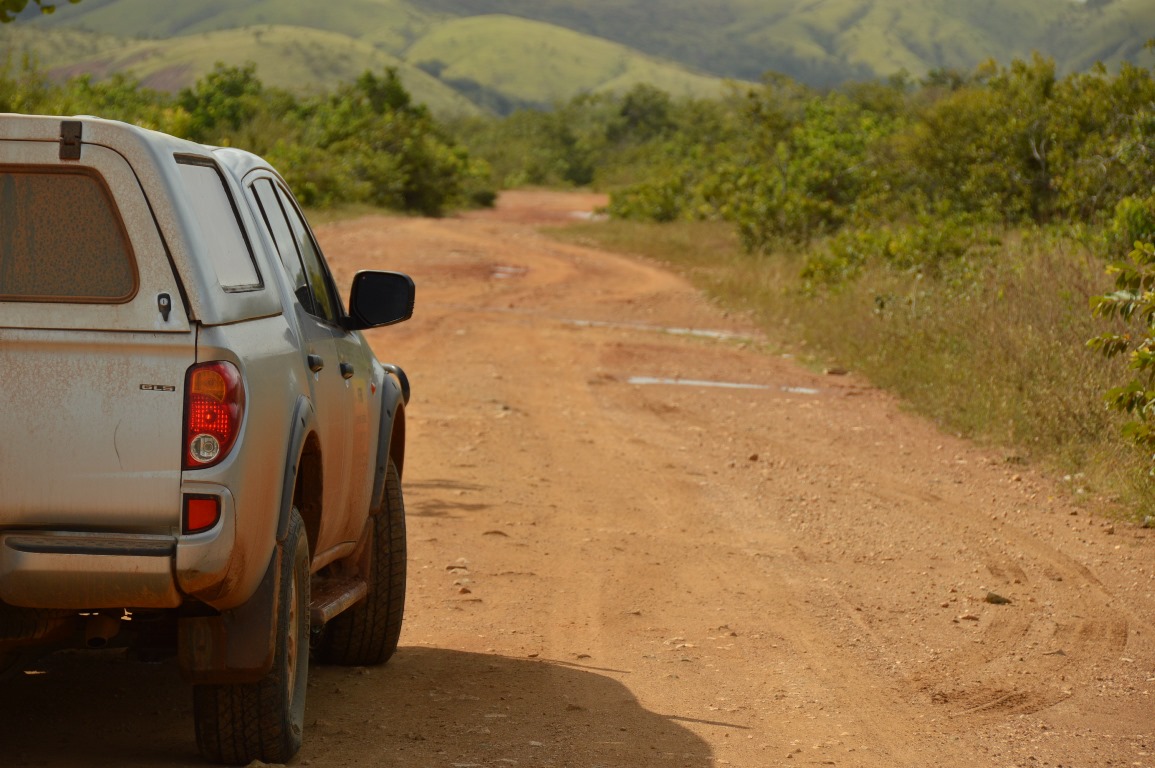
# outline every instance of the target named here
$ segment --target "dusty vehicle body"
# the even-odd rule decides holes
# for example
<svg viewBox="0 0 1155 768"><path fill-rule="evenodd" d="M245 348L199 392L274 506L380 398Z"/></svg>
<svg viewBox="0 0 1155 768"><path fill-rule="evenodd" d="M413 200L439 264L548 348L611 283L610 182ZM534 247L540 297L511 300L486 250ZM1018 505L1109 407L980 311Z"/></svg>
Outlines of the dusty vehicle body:
<svg viewBox="0 0 1155 768"><path fill-rule="evenodd" d="M184 676L193 684L198 743L205 757L223 762L284 761L299 749L309 646L322 660L353 664L382 663L395 649L403 612L405 571L404 509L401 494L408 384L398 367L378 363L359 330L402 321L412 313L414 286L405 275L370 271L357 274L346 311L309 227L281 177L259 157L237 150L206 147L120 123L89 118L0 115L0 480L0 664L29 649L123 644L149 654L176 653Z"/></svg>

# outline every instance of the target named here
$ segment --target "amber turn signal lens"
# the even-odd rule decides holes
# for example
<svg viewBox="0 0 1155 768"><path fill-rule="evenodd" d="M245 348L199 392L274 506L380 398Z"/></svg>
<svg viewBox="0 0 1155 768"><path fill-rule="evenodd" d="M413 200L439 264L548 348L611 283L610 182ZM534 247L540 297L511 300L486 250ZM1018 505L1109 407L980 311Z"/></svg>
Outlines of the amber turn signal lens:
<svg viewBox="0 0 1155 768"><path fill-rule="evenodd" d="M226 399L228 386L225 378L218 369L209 367L204 368L194 368L191 374L189 389L190 394L204 396L222 402Z"/></svg>

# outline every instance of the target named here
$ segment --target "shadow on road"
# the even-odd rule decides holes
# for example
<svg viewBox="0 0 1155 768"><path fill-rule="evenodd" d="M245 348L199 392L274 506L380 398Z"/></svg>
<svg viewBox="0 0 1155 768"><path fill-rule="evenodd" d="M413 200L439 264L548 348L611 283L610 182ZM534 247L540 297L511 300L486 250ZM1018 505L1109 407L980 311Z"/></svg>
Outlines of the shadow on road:
<svg viewBox="0 0 1155 768"><path fill-rule="evenodd" d="M575 768L706 765L713 753L704 741L673 720L644 709L627 687L613 678L623 674L531 659L518 659L435 648L403 647L386 667L369 670L319 668L312 677L314 689L310 691L310 718L316 718L303 757L315 765L324 764L327 745L346 744L360 750L365 766L386 764L403 768L423 766L571 766ZM361 742L366 729L376 729L380 737Z"/></svg>
<svg viewBox="0 0 1155 768"><path fill-rule="evenodd" d="M16 672L0 682L0 742L5 752L0 764L14 768L22 766L83 766L95 768L118 766L204 766L197 754L192 721L191 688L182 681L174 662L147 664L127 659L121 651L82 652L59 652L24 666L25 673Z"/></svg>
<svg viewBox="0 0 1155 768"><path fill-rule="evenodd" d="M529 659L516 659L435 648L402 647L388 666L377 668L312 667L304 747L295 764L313 767L354 765L411 768L430 766L573 766L577 768L705 765L713 756L708 744L671 718L649 712L616 677L626 674ZM4 743L4 766L199 766L193 734L190 688L182 682L173 662L143 665L112 651L94 654L60 653L27 668L38 674L16 674L0 686L0 743Z"/></svg>

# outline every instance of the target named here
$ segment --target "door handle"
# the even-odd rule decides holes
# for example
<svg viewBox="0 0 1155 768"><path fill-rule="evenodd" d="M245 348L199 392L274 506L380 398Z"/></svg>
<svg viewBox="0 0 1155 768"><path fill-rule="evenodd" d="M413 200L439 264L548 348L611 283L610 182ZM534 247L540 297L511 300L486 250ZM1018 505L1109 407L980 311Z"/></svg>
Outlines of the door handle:
<svg viewBox="0 0 1155 768"><path fill-rule="evenodd" d="M314 354L308 354L306 359L309 370L314 373L321 371L324 367L324 362L321 356Z"/></svg>
<svg viewBox="0 0 1155 768"><path fill-rule="evenodd" d="M355 372L354 366L350 363L346 362L342 362L340 365L341 374L344 379L348 379L352 378Z"/></svg>

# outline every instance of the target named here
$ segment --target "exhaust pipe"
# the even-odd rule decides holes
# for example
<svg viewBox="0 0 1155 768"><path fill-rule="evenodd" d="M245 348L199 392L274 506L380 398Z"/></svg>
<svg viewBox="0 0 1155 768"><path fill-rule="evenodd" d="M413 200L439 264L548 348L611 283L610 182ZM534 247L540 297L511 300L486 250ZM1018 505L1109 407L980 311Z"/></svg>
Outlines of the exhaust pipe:
<svg viewBox="0 0 1155 768"><path fill-rule="evenodd" d="M120 618L104 614L97 614L90 617L86 623L85 632L85 643L88 648L93 649L105 648L111 639L118 634L120 627Z"/></svg>

